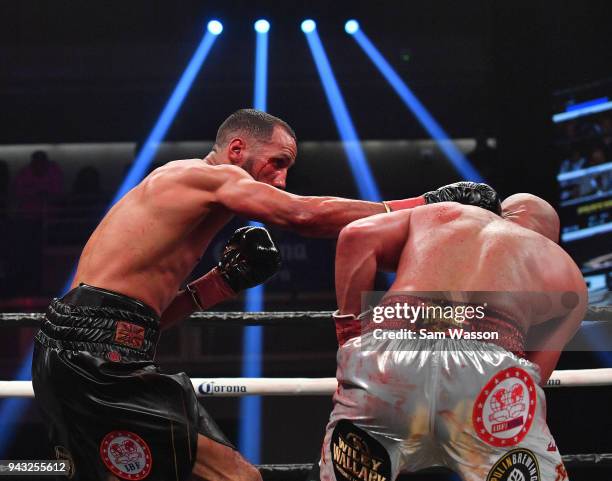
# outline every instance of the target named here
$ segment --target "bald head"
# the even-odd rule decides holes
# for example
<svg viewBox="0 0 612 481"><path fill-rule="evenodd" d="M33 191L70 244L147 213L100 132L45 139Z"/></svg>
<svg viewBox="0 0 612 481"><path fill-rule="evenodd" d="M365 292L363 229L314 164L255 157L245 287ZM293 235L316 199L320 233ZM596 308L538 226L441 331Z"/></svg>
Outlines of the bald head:
<svg viewBox="0 0 612 481"><path fill-rule="evenodd" d="M541 234L557 243L559 239L560 220L557 213L553 207L546 201L534 195L526 193L519 193L506 198L502 203L502 217L510 221Z"/></svg>

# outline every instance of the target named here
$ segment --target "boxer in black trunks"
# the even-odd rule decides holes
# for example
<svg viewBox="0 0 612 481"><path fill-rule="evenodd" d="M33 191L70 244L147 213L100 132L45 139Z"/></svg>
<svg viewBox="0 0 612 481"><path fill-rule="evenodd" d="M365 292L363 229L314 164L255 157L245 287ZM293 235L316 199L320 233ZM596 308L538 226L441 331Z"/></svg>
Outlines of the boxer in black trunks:
<svg viewBox="0 0 612 481"><path fill-rule="evenodd" d="M205 309L262 280L271 268L236 269L232 276L217 269L190 284L186 290L178 290L216 234L236 214L314 237L335 237L346 224L362 217L446 200L478 205L499 212L501 203L493 190L483 184L457 183L415 198L379 203L328 197L305 197L283 192L288 171L295 161L297 146L294 132L284 121L260 111L242 110L231 115L219 128L213 150L203 159L176 160L154 171L112 207L93 233L82 252L69 296L51 305L45 326L34 349L33 384L54 444L62 455L72 454L75 466L74 479L92 481L106 473L110 479L183 480L191 473L199 480L260 480L259 472L242 458L212 424L204 417L185 375L163 376L150 366L159 327L165 329L198 309ZM244 231L234 242L249 250L248 234L265 243L261 231ZM88 383L86 391L71 383L72 375ZM62 433L61 422L70 422L76 434ZM77 358L84 366L67 373L68 366Z"/></svg>
<svg viewBox="0 0 612 481"><path fill-rule="evenodd" d="M76 479L108 479L108 471L116 477L109 478L172 480L188 479L197 454L199 434L235 452L233 446L198 402L189 377L185 373L163 374L153 360L159 333L159 317L154 309L140 301L118 293L81 283L63 297L52 302L36 339L33 363L33 381L36 397L50 430L50 435L58 455L67 457L78 468ZM280 264L280 256L267 231L259 227L245 227L237 230L226 246L218 266L197 282L201 293L208 292L206 306L214 304L224 290L229 294L260 283L275 272Z"/></svg>

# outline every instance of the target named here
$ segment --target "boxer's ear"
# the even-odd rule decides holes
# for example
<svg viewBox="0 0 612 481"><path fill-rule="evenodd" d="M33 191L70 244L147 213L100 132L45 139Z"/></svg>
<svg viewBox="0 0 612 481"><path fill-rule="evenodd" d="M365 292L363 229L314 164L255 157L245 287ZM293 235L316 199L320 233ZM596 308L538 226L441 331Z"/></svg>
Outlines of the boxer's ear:
<svg viewBox="0 0 612 481"><path fill-rule="evenodd" d="M230 140L228 144L227 151L228 158L232 164L240 166L245 161L245 156L246 142L241 138L237 137Z"/></svg>

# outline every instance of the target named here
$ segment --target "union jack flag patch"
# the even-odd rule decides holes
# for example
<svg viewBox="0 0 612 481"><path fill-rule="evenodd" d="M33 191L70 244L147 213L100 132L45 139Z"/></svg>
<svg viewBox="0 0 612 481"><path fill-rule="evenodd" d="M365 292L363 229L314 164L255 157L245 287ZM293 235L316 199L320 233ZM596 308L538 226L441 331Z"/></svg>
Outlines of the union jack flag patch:
<svg viewBox="0 0 612 481"><path fill-rule="evenodd" d="M144 341L144 337L145 331L144 327L138 326L138 325L123 321L118 321L116 325L115 334L115 342L137 349L141 347Z"/></svg>

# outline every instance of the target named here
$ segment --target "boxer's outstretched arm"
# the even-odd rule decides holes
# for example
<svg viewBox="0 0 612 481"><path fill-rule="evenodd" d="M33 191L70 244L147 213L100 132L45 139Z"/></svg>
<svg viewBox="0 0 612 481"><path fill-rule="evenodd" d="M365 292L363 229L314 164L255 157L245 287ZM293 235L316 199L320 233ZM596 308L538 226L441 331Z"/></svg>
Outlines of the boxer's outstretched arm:
<svg viewBox="0 0 612 481"><path fill-rule="evenodd" d="M247 175L224 183L216 192L217 201L228 209L240 216L258 220L264 223L296 231L302 235L312 237L336 237L341 229L350 222L385 211L384 206L380 203L346 199L335 197L311 196L300 196L283 191L266 184L256 181Z"/></svg>
<svg viewBox="0 0 612 481"><path fill-rule="evenodd" d="M335 263L337 304L341 314L351 314L358 315L361 310L361 296L363 292L372 290L377 270L395 271L409 234L409 226L411 214L410 209L396 212L377 215L356 221L346 226L341 232L338 240Z"/></svg>

